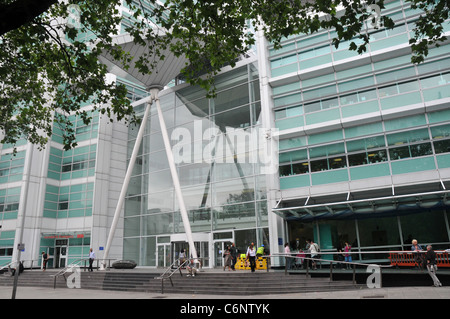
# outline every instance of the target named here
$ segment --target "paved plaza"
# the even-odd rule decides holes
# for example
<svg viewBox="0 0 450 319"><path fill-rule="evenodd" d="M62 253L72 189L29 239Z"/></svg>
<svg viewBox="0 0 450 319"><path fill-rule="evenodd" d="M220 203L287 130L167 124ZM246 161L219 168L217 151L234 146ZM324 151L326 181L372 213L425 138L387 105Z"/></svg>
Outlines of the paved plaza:
<svg viewBox="0 0 450 319"><path fill-rule="evenodd" d="M418 300L425 299L450 299L450 287L403 287L381 288L326 292L301 293L270 295L241 296L235 295L207 295L185 294L168 294L137 292L126 292L114 291L60 288L54 289L34 287L22 287L18 286L16 293L16 299L151 299L157 300L168 299L174 299L197 300L208 299L225 300L254 299L275 299L279 300L296 299L414 299ZM11 299L12 293L12 287L1 287L0 292L0 299Z"/></svg>

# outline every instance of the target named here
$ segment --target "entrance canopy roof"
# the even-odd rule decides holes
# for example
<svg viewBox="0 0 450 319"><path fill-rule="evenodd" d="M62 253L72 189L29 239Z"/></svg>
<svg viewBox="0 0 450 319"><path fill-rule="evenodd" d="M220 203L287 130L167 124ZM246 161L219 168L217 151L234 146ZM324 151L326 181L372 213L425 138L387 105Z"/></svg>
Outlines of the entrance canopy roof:
<svg viewBox="0 0 450 319"><path fill-rule="evenodd" d="M293 220L308 221L330 219L356 219L380 217L395 216L432 210L450 208L450 187L445 187L449 182L440 182L427 184L390 188L357 192L340 193L324 196L314 196L288 199L284 200L282 199L272 211L276 214L287 220Z"/></svg>
<svg viewBox="0 0 450 319"><path fill-rule="evenodd" d="M188 61L184 56L180 57L176 57L168 48L161 51L159 55L154 54L155 49L151 40L145 40L146 45L143 45L134 43L133 38L130 34L123 34L113 37L113 44L119 45L127 53L129 53L132 59L127 66L116 60L108 52L104 52L100 57L101 62L108 67L108 71L120 77L143 86L148 89L153 87L162 88L177 76L183 68L187 65ZM155 66L150 73L141 73L135 64L141 56L145 56L151 61L155 61ZM159 36L164 37L164 33L160 32ZM160 56L166 57L162 60Z"/></svg>

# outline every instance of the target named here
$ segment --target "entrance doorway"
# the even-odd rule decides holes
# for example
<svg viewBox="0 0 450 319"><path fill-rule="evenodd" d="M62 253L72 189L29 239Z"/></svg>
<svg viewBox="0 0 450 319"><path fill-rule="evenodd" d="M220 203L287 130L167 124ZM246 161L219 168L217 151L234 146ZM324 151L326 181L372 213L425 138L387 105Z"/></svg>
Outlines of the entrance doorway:
<svg viewBox="0 0 450 319"><path fill-rule="evenodd" d="M229 241L215 241L214 244L214 263L215 267L223 267L224 265L224 261L223 254L227 247L227 246L231 247L232 242L231 240Z"/></svg>
<svg viewBox="0 0 450 319"><path fill-rule="evenodd" d="M210 267L210 262L209 258L210 254L209 249L209 234L205 233L194 233L193 236L194 245L197 251L197 255L200 259L201 267ZM171 263L172 263L178 260L181 251L183 250L187 259L190 255L189 248L189 243L187 242L185 234L175 234L171 236L171 254L172 258Z"/></svg>
<svg viewBox="0 0 450 319"><path fill-rule="evenodd" d="M62 268L66 267L67 263L68 251L68 242L67 238L62 240L57 240L55 241L54 260L54 267L57 268Z"/></svg>

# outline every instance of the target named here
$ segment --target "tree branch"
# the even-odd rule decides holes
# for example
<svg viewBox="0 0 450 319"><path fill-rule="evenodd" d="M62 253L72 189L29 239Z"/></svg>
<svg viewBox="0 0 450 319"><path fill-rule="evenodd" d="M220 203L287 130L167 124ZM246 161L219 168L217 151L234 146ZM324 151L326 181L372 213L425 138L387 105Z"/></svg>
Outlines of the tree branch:
<svg viewBox="0 0 450 319"><path fill-rule="evenodd" d="M30 22L36 17L48 10L51 5L58 2L58 0L18 0L8 4L0 4L0 36L6 33Z"/></svg>

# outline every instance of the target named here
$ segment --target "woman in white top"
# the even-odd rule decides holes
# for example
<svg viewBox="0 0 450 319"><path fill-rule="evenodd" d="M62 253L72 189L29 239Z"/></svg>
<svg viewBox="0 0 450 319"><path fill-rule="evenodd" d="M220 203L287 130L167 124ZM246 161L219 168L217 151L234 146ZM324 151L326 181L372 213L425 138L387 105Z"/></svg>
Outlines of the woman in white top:
<svg viewBox="0 0 450 319"><path fill-rule="evenodd" d="M250 243L252 244L248 247L247 254L247 260L249 260L252 273L253 271L254 273L256 266L256 250L254 247L254 243Z"/></svg>
<svg viewBox="0 0 450 319"><path fill-rule="evenodd" d="M310 245L309 249L311 254L311 258L316 258L318 252L318 248L317 244L315 244L311 239L310 241ZM316 262L315 260L312 260L312 269L317 269Z"/></svg>

